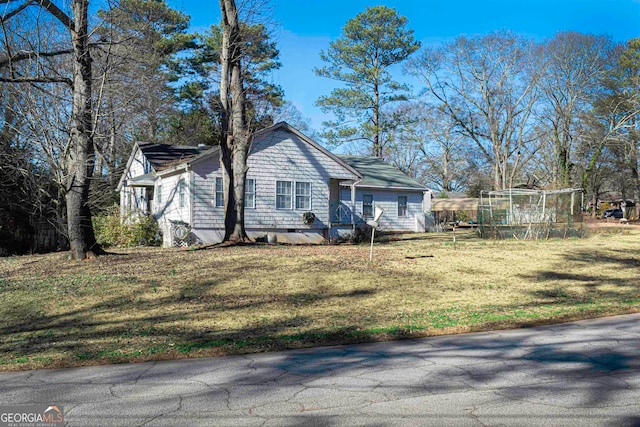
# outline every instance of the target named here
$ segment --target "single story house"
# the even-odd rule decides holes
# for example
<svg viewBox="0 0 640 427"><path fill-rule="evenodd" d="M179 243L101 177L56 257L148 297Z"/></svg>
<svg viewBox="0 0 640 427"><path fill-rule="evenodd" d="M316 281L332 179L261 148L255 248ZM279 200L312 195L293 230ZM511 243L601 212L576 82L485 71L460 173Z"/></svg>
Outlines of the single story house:
<svg viewBox="0 0 640 427"><path fill-rule="evenodd" d="M254 134L249 155L245 199L245 227L250 238L256 238L274 234L279 242L302 243L319 243L351 232L355 227L373 217L375 206L381 207L385 212L379 223L380 229L391 231L425 232L424 214L431 199L428 189L390 165L377 158L335 155L285 122L281 122ZM118 187L122 217L150 213L156 218L163 233L164 246L220 243L224 233L224 201L218 147L184 147L139 142L135 144ZM304 221L306 212L314 213L313 221Z"/></svg>

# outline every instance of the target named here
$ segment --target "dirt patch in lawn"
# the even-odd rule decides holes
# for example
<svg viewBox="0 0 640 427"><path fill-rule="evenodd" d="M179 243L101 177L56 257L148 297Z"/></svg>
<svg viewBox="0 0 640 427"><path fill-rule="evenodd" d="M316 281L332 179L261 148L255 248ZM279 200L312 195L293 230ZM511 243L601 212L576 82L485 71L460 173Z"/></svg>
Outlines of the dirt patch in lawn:
<svg viewBox="0 0 640 427"><path fill-rule="evenodd" d="M0 346L0 370L32 369L257 352L323 345L384 340L526 326L638 311L640 307L640 233L636 226L598 230L585 239L533 241L480 240L471 232L457 233L455 246L449 233L394 236L375 246L373 263L369 264L367 245L307 246L252 246L211 248L204 250L174 249L143 249L125 250L87 262L69 262L63 254L0 258L0 327L4 334Z"/></svg>

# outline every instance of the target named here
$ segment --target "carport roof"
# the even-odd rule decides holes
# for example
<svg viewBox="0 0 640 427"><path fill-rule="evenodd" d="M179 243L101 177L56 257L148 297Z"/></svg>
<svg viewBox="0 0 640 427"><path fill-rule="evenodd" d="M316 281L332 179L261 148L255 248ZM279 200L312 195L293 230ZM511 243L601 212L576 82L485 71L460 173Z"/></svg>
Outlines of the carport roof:
<svg viewBox="0 0 640 427"><path fill-rule="evenodd" d="M453 199L436 199L432 200L431 210L436 212L443 211L477 211L479 202L477 198L455 198Z"/></svg>

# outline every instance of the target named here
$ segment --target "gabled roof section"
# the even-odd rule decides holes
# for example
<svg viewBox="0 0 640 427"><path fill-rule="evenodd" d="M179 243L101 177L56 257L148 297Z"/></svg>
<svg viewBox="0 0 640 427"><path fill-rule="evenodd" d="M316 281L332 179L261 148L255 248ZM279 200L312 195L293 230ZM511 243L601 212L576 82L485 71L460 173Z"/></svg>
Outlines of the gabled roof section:
<svg viewBox="0 0 640 427"><path fill-rule="evenodd" d="M388 189L397 189L427 191L426 187L393 166L376 157L353 156L341 155L341 158L352 167L360 172L363 177L362 181L356 185L359 187L366 187Z"/></svg>
<svg viewBox="0 0 640 427"><path fill-rule="evenodd" d="M284 130L293 134L305 143L317 150L334 161L354 175L359 178L363 178L361 172L356 169L346 162L339 156L335 155L307 136L286 122L282 121L271 126L260 130L253 134L253 141L265 135L265 134L279 130Z"/></svg>
<svg viewBox="0 0 640 427"><path fill-rule="evenodd" d="M201 147L185 146L178 146L163 144L158 144L143 142L137 142L142 152L153 168L155 172L159 172L171 166L185 162L194 157L202 153L204 151Z"/></svg>
<svg viewBox="0 0 640 427"><path fill-rule="evenodd" d="M115 190L120 191L125 182L129 170L138 150L140 150L152 168L151 172L145 174L145 180L148 181L158 173L189 161L193 161L211 153L216 151L217 147L211 147L177 146L165 144L150 143L139 141L134 144L132 151L120 180ZM133 177L132 182L136 182Z"/></svg>
<svg viewBox="0 0 640 427"><path fill-rule="evenodd" d="M206 148L198 154L192 156L177 160L171 161L166 162L163 169L156 173L159 176L167 176L180 171L185 168L189 168L194 164L206 159L208 159L215 155L216 157L219 152L219 146L212 147L208 147Z"/></svg>

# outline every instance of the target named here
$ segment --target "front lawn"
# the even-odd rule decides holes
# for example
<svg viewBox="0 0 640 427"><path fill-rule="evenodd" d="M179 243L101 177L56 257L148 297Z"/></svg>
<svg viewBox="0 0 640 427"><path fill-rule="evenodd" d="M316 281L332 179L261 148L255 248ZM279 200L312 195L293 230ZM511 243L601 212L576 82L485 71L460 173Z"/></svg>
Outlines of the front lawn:
<svg viewBox="0 0 640 427"><path fill-rule="evenodd" d="M125 250L87 262L67 261L64 253L0 258L0 370L30 369L257 352L322 345L383 340L516 327L640 311L640 227L622 226L603 231L585 239L534 241L502 241L480 240L469 233L457 235L457 245L452 245L452 233L406 235L375 246L374 263L368 264L368 246L254 246L222 247L204 250L174 249L146 249Z"/></svg>

